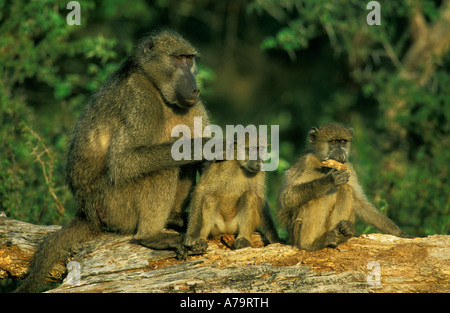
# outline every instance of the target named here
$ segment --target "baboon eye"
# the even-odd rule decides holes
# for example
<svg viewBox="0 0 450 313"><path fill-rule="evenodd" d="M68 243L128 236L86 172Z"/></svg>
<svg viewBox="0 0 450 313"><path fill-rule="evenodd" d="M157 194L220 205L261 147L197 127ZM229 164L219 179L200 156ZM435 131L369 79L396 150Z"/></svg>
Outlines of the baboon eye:
<svg viewBox="0 0 450 313"><path fill-rule="evenodd" d="M189 60L192 60L194 56L192 55L188 55L185 57Z"/></svg>
<svg viewBox="0 0 450 313"><path fill-rule="evenodd" d="M180 60L184 57L182 55L178 55L177 57L176 55L176 59Z"/></svg>
<svg viewBox="0 0 450 313"><path fill-rule="evenodd" d="M347 141L345 140L341 140L341 144L346 144Z"/></svg>
<svg viewBox="0 0 450 313"><path fill-rule="evenodd" d="M336 140L332 140L330 143L333 145L337 144L336 143Z"/></svg>

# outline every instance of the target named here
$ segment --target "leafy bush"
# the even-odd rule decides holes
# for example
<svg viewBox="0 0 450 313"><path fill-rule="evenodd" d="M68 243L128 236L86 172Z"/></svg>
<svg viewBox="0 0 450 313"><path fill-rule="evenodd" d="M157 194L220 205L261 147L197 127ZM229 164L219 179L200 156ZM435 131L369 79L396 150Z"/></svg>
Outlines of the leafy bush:
<svg viewBox="0 0 450 313"><path fill-rule="evenodd" d="M2 15L0 26L0 93L1 105L0 109L1 133L0 150L3 158L0 164L0 210L5 211L8 216L27 221L46 223L60 223L73 213L73 203L64 182L64 151L67 137L76 114L85 101L89 93L99 86L113 66L103 66L109 61L115 59L116 55L113 49L118 41L100 36L72 37L75 27L66 24L66 2L51 1L9 1L0 3ZM83 1L85 17L94 6L94 1ZM66 71L67 67L78 68L78 71ZM43 105L51 102L51 106ZM45 111L50 109L54 112Z"/></svg>

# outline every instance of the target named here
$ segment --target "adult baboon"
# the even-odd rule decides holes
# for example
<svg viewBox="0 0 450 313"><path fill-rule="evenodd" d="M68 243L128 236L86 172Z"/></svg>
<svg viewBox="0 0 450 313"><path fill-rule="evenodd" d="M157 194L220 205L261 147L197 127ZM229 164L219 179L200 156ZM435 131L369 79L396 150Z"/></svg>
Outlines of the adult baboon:
<svg viewBox="0 0 450 313"><path fill-rule="evenodd" d="M195 175L195 159L175 161L170 153L172 144L171 131L175 125L183 124L193 129L194 117L203 117L203 126L208 125L208 115L200 99L195 76L197 69L195 59L197 52L190 43L173 31L164 30L149 35L138 43L132 53L121 66L91 98L76 124L72 133L67 149L66 170L67 182L76 202L77 212L74 218L59 231L49 236L38 249L31 264L28 276L18 291L25 292L36 291L54 264L76 246L93 238L105 228L112 229L125 234L134 234L134 241L151 248L160 249L176 249L181 257L185 257L185 249L182 244L183 237L180 233L164 229L172 216L179 225L179 214L186 203Z"/></svg>
<svg viewBox="0 0 450 313"><path fill-rule="evenodd" d="M265 195L265 172L261 171L262 161L258 155L254 161L249 159L249 148L245 148L245 158L237 160L235 148L235 160L217 161L207 163L198 183L193 192L188 225L185 241L185 246L191 250L200 253L206 252L208 236L216 236L220 234L233 234L237 236L233 247L237 249L251 246L251 237L254 231L259 227L263 234L270 243L278 242L279 238L270 214Z"/></svg>
<svg viewBox="0 0 450 313"><path fill-rule="evenodd" d="M281 224L287 228L290 240L292 244L302 249L317 250L328 246L335 247L354 235L354 229L355 215L367 223L386 233L402 237L411 237L405 233L389 219L383 215L369 202L364 194L352 165L347 161L353 136L353 130L332 122L319 128L313 127L308 134L309 147L305 152L285 174L285 180L279 196L279 216ZM334 160L345 164L346 169L335 170L322 162Z"/></svg>

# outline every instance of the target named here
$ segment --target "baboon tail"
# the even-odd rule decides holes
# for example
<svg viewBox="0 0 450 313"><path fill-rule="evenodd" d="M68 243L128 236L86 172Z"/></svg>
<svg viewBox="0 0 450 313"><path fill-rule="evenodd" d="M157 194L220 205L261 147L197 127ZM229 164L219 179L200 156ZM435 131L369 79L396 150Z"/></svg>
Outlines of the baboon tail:
<svg viewBox="0 0 450 313"><path fill-rule="evenodd" d="M76 216L71 220L60 230L51 234L41 243L34 256L30 264L26 278L21 286L14 291L17 292L38 292L41 285L55 264L66 257L71 249L75 249L79 245L94 238L98 235L98 231L84 219Z"/></svg>

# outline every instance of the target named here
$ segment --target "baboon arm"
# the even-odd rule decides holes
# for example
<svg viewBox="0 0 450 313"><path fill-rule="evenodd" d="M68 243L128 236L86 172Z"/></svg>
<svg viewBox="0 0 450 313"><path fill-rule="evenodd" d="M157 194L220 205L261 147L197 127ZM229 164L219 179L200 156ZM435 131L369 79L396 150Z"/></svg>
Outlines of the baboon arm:
<svg viewBox="0 0 450 313"><path fill-rule="evenodd" d="M218 200L216 196L212 195L206 195L205 197L203 190L196 189L191 202L189 216L188 226L186 234L186 245L188 246L193 244L200 238L206 239L210 233L213 221L217 213L216 211Z"/></svg>
<svg viewBox="0 0 450 313"><path fill-rule="evenodd" d="M261 224L260 228L263 234L267 239L270 243L274 243L281 242L280 237L279 239L278 234L270 212L270 208L267 202L265 200L265 204L263 209L261 213Z"/></svg>
<svg viewBox="0 0 450 313"><path fill-rule="evenodd" d="M373 226L384 233L402 237L407 236L396 224L383 214L371 204L363 194L355 192L354 197L355 197L354 208L356 216L360 218L364 222Z"/></svg>
<svg viewBox="0 0 450 313"><path fill-rule="evenodd" d="M325 195L328 190L333 187L332 183L324 182L322 178L320 178L312 181L291 186L285 189L282 193L280 197L281 205L286 208L295 208L307 203L308 202L313 199L319 198Z"/></svg>
<svg viewBox="0 0 450 313"><path fill-rule="evenodd" d="M172 142L171 142L152 145L129 145L128 147L120 149L121 150L111 148L107 158L107 175L111 182L117 184L131 180L138 179L154 172L170 168L178 167L189 164L198 163L203 160L194 160L194 149L192 148L191 158L176 160L172 157ZM193 139L189 139L189 144L193 147ZM116 145L120 147L120 144Z"/></svg>
<svg viewBox="0 0 450 313"><path fill-rule="evenodd" d="M186 145L191 147L191 152L190 157L175 160L172 155L172 147L174 142L170 142L151 145L141 143L143 140L133 144L133 139L125 138L119 138L115 144L114 140L110 145L115 145L117 149L110 148L107 157L107 175L111 182L117 184L131 180L140 178L151 173L170 168L173 168L191 164L199 163L205 160L196 160L194 156L195 151L194 144L197 144L196 139L186 139ZM202 148L210 138L201 138L201 146ZM225 152L226 146L226 140L223 141ZM123 147L118 150L117 147ZM129 144L124 144L125 141Z"/></svg>
<svg viewBox="0 0 450 313"><path fill-rule="evenodd" d="M186 238L189 238L189 240L196 240L200 237L203 224L203 206L204 200L197 194L199 193L194 193L191 203L189 215L188 226L186 234ZM210 212L206 212L207 214Z"/></svg>
<svg viewBox="0 0 450 313"><path fill-rule="evenodd" d="M172 167L183 165L193 161L181 161L179 162L174 160L171 155L171 143L165 143L152 146L129 147L116 152L116 149L110 149L110 153L108 158L107 173L108 177L112 183L117 184L131 180L140 178L150 173Z"/></svg>

